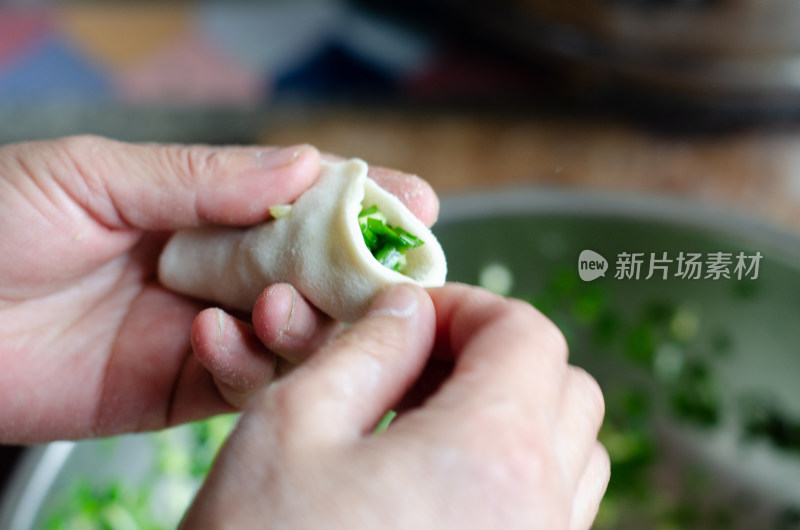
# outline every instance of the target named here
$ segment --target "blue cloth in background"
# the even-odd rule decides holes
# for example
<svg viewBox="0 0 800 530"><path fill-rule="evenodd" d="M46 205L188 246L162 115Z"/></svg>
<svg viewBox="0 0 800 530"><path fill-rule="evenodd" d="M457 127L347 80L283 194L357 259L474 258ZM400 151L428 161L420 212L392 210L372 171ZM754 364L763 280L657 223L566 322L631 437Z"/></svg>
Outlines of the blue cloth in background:
<svg viewBox="0 0 800 530"><path fill-rule="evenodd" d="M87 57L76 50L64 39L59 39L54 35L46 38L22 54L12 59L0 72L0 99L5 103L22 103L41 102L64 103L90 103L107 101L112 96L112 84L107 74L99 66L92 63Z"/></svg>

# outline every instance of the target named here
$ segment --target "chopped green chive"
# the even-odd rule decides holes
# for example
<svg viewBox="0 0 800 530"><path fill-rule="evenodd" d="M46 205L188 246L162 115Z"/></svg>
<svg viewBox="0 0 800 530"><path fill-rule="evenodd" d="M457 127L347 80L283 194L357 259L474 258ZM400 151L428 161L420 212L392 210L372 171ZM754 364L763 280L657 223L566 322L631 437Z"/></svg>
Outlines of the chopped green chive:
<svg viewBox="0 0 800 530"><path fill-rule="evenodd" d="M371 251L378 246L378 236L365 224L360 224L361 230L365 243L370 250Z"/></svg>
<svg viewBox="0 0 800 530"><path fill-rule="evenodd" d="M362 210L359 215L359 218L369 216L373 214L378 213L378 209L377 205L373 205L373 206L366 208L362 209Z"/></svg>
<svg viewBox="0 0 800 530"><path fill-rule="evenodd" d="M360 228L366 245L375 258L384 266L403 274L408 263L405 255L406 251L420 246L425 243L419 238L402 228L388 225L386 218L375 205L362 209L358 216Z"/></svg>
<svg viewBox="0 0 800 530"><path fill-rule="evenodd" d="M270 214L273 218L278 219L290 215L292 207L292 205L288 205L284 204L285 205L279 205L271 206L269 209Z"/></svg>
<svg viewBox="0 0 800 530"><path fill-rule="evenodd" d="M392 421L393 421L397 414L394 410L389 410L380 421L374 430L374 434L379 434L385 431L389 426Z"/></svg>
<svg viewBox="0 0 800 530"><path fill-rule="evenodd" d="M384 266L393 270L400 272L404 269L406 260L402 253L396 248L388 244L387 244L374 254L374 257Z"/></svg>

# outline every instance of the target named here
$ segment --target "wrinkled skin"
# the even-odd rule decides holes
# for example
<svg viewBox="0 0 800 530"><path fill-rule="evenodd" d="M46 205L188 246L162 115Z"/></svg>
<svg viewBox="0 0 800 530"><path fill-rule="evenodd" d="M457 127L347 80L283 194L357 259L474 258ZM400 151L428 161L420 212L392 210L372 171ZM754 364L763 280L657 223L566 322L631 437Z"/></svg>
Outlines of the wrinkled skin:
<svg viewBox="0 0 800 530"><path fill-rule="evenodd" d="M155 279L157 257L170 230L210 223L247 225L269 218L268 207L291 202L316 180L321 155L313 147L302 145L285 148L125 144L98 137L84 136L0 147L0 353L0 443L28 443L67 438L79 438L158 428L235 409L252 390L272 378L278 353L294 359L302 358L338 326L312 308L288 286L278 284L267 293L251 319L271 348L260 343L253 328L215 309L197 316L204 306L163 289ZM374 167L370 173L381 185L409 199L409 206L424 222L433 223L439 205L430 187L418 178ZM206 340L213 340L216 350L208 349ZM199 353L192 353L192 336Z"/></svg>
<svg viewBox="0 0 800 530"><path fill-rule="evenodd" d="M466 286L450 285L426 293L419 288L399 287L378 297L369 315L344 332L281 381L254 396L183 523L184 530L227 528L348 529L560 529L585 530L591 525L609 476L608 455L596 439L604 411L602 395L596 382L582 370L568 365L565 341L555 326L529 305ZM396 406L420 378L430 376L431 359L450 368L443 383L419 406L406 410L380 436L370 434L384 411Z"/></svg>

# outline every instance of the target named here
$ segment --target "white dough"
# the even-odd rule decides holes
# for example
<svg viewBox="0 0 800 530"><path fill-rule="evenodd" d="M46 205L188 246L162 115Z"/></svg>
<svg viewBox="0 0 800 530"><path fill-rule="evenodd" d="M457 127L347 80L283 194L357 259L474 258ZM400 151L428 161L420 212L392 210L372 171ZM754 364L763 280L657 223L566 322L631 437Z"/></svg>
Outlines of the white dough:
<svg viewBox="0 0 800 530"><path fill-rule="evenodd" d="M318 181L294 202L289 215L248 228L210 227L180 231L171 238L160 258L159 277L164 285L178 292L219 303L230 308L251 311L256 299L267 286L279 282L289 282L312 303L330 316L345 322L352 322L363 316L372 298L388 285L412 281L424 287L440 286L445 283L446 263L442 248L432 233L396 198L367 177L367 164L358 158L339 162L323 162ZM391 226L399 226L423 240L423 246L406 251L407 267L404 274L388 269L376 261L364 243L358 220L363 201L364 206L377 205Z"/></svg>

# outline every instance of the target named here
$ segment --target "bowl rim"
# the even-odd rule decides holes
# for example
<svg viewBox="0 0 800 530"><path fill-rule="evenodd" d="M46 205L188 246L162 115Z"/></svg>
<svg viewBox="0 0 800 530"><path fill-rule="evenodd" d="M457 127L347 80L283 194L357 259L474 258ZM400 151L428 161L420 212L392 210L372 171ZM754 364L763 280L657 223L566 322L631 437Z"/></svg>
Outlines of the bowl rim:
<svg viewBox="0 0 800 530"><path fill-rule="evenodd" d="M800 269L800 232L793 232L790 227L778 225L754 213L716 202L705 202L692 198L633 192L582 190L566 190L528 186L494 190L478 190L442 196L439 219L432 229L462 221L483 218L526 215L560 217L598 217L665 224L684 229L701 230L712 236L747 242L760 251L781 256L794 268Z"/></svg>
<svg viewBox="0 0 800 530"><path fill-rule="evenodd" d="M2 493L0 500L0 528L11 530L27 530L32 528L40 508L62 468L76 446L75 441L56 441L27 448L20 457Z"/></svg>

